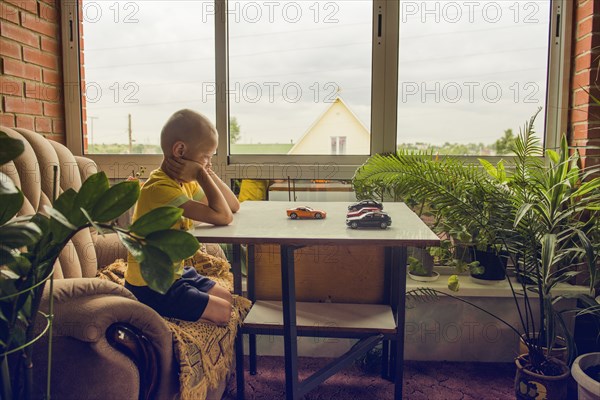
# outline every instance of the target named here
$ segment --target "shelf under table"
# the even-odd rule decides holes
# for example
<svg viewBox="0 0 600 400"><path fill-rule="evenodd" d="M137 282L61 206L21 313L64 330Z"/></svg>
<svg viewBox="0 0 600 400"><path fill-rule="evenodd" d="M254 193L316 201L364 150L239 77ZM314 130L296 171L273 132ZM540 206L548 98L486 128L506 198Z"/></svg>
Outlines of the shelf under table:
<svg viewBox="0 0 600 400"><path fill-rule="evenodd" d="M396 332L396 324L390 305L327 303L296 302L296 317L298 334L307 333L312 336L319 336L319 332L326 336L337 333L341 334L346 333L367 334L374 333L392 334ZM246 331L259 331L273 333L278 333L283 327L283 318L282 303L278 301L268 301L260 300L255 302L244 321L242 329Z"/></svg>

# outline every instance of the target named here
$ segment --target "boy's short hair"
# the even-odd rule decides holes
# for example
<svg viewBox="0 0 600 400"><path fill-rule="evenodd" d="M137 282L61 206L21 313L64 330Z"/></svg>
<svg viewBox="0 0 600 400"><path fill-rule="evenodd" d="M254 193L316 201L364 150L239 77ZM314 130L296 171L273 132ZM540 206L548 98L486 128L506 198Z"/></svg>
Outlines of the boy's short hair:
<svg viewBox="0 0 600 400"><path fill-rule="evenodd" d="M161 148L164 154L168 154L173 144L179 140L187 144L195 143L210 138L216 139L218 135L215 127L206 116L190 109L182 109L174 113L164 125L161 132Z"/></svg>

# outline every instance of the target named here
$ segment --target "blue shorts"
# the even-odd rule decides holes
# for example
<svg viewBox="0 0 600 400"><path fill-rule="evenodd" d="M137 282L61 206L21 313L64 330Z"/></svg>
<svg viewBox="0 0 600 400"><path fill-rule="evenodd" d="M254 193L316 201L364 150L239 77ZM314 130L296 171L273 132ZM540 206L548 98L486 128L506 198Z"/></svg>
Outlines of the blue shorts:
<svg viewBox="0 0 600 400"><path fill-rule="evenodd" d="M164 317L175 318L188 321L197 321L202 315L208 304L209 296L206 292L213 288L216 282L206 277L201 275L192 267L185 267L181 278L175 281L165 295L161 294L151 289L147 286L136 286L125 282L125 287L134 294L138 300L152 308Z"/></svg>

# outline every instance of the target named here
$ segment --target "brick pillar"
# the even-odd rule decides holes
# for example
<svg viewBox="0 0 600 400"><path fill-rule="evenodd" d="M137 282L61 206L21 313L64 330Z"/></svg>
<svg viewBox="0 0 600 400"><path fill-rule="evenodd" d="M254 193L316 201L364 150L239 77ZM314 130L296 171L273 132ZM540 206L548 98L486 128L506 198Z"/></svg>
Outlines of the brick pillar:
<svg viewBox="0 0 600 400"><path fill-rule="evenodd" d="M3 0L0 5L0 124L10 127L21 127L36 131L53 140L65 143L63 88L62 77L62 54L60 38L60 19L57 5L59 1L49 0Z"/></svg>
<svg viewBox="0 0 600 400"><path fill-rule="evenodd" d="M600 61L600 0L577 0L572 3L574 8L573 40L571 66L571 76L569 114L569 140L572 145L583 146L600 146L600 105L596 105L590 94L600 100L600 73L599 69ZM586 156L586 165L592 164L596 165L600 164L600 150L583 150L581 154Z"/></svg>

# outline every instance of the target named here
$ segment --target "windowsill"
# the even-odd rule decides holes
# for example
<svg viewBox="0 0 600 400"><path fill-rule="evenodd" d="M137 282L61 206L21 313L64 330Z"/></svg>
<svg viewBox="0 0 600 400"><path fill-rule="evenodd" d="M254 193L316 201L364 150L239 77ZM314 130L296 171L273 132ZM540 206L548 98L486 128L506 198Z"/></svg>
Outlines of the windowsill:
<svg viewBox="0 0 600 400"><path fill-rule="evenodd" d="M508 280L506 280L488 285L477 283L472 280L469 275L459 275L459 288L458 292L451 291L447 286L447 279L452 274L442 274L436 267L436 271L440 272L440 276L438 280L433 282L421 282L415 281L407 277L407 290L413 290L419 288L430 288L459 297L483 297L506 298L512 298L512 292ZM553 295L576 294L587 293L587 288L583 286L579 286L561 283L557 285L553 291ZM509 277L510 280L517 293L522 292L522 285L518 283L514 277ZM527 292L531 296L537 296L533 291Z"/></svg>
<svg viewBox="0 0 600 400"><path fill-rule="evenodd" d="M458 292L454 292L448 289L447 284L447 279L451 274L440 274L439 280L432 282L420 282L412 280L407 276L406 286L408 291L420 288L430 288L459 297L477 297L500 298L512 298L512 293L507 280L489 285L483 285L475 282L467 275L459 275L459 282L460 286ZM588 293L587 287L562 283L557 285L553 291L553 295L578 294ZM242 277L242 292L247 297L247 277ZM515 278L511 277L510 279L517 292L521 292L522 285L516 282ZM535 296L535 292L530 292L529 296ZM437 268L436 266L436 271L440 272ZM441 267L445 269L450 267Z"/></svg>

